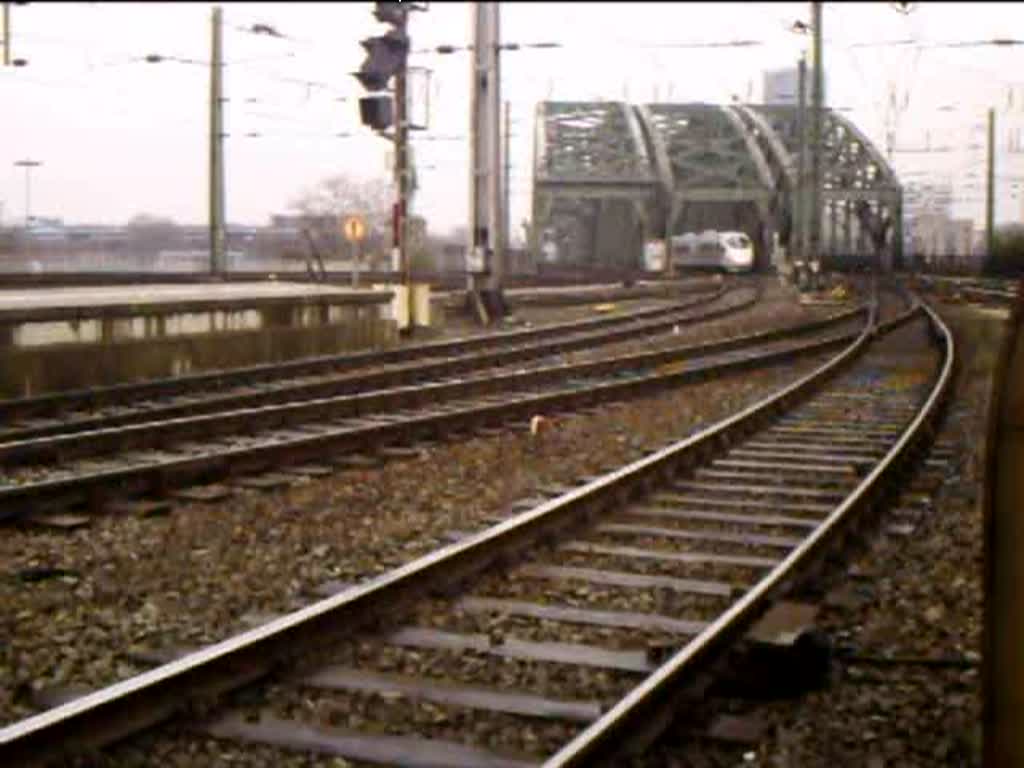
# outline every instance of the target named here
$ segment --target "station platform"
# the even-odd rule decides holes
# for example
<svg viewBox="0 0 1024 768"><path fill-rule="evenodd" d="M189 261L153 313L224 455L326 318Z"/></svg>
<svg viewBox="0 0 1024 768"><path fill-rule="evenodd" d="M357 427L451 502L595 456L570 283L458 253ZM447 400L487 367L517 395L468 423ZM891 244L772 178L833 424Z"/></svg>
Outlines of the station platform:
<svg viewBox="0 0 1024 768"><path fill-rule="evenodd" d="M22 397L50 392L172 376L188 373L276 362L386 346L398 340L392 289L358 289L309 283L265 282L181 285L158 284L87 287L56 287L0 291L0 398Z"/></svg>
<svg viewBox="0 0 1024 768"><path fill-rule="evenodd" d="M384 347L397 342L399 326L406 322L406 302L401 285L380 285L359 289L341 285L281 280L190 283L153 283L0 289L0 398L20 397L178 375ZM622 300L671 296L710 290L721 283L712 278L652 282L631 285L611 284L515 288L506 291L513 305L532 306L611 302ZM465 301L464 291L422 296L427 302L415 301L417 323L442 324L447 310L460 311Z"/></svg>
<svg viewBox="0 0 1024 768"><path fill-rule="evenodd" d="M53 321L73 318L84 319L119 316L139 316L212 310L254 309L277 306L339 305L388 303L392 294L389 290L356 289L318 284L262 281L234 283L181 285L175 284L157 284L81 287L50 287L25 290L0 290L0 323Z"/></svg>

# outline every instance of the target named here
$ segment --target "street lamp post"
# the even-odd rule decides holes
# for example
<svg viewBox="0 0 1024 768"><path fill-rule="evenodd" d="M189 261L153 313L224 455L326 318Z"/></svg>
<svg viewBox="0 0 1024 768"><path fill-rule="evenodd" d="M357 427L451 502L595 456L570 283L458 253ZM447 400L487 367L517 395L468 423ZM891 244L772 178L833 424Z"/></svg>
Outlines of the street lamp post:
<svg viewBox="0 0 1024 768"><path fill-rule="evenodd" d="M25 168L25 183L26 187L25 202L26 209L25 220L25 227L27 231L31 221L31 169L42 165L41 161L26 159L25 160L15 161L14 166Z"/></svg>
<svg viewBox="0 0 1024 768"><path fill-rule="evenodd" d="M25 217L25 245L27 257L31 260L32 252L32 245L31 236L29 231L32 218L31 215L31 170L42 165L42 161L27 159L14 162L15 167L21 167L25 169L26 184L25 201L26 210Z"/></svg>

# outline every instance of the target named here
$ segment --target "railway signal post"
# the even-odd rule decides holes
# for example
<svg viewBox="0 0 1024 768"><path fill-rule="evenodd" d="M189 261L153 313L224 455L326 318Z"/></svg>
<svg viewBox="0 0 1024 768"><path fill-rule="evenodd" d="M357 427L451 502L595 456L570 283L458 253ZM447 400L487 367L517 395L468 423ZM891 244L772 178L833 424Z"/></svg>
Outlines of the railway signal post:
<svg viewBox="0 0 1024 768"><path fill-rule="evenodd" d="M377 20L389 25L391 29L384 35L364 39L361 43L367 53L367 58L355 76L371 95L360 98L359 103L361 123L372 128L380 135L394 141L394 176L397 189L397 200L394 207L393 246L402 278L409 316L406 332L412 333L412 306L411 266L408 251L408 202L410 191L410 172L408 158L407 74L410 43L407 31L409 11L425 9L415 3L401 2L385 2L377 0L373 14ZM393 78L394 82L393 97L383 93ZM392 131L391 135L384 133L390 126Z"/></svg>

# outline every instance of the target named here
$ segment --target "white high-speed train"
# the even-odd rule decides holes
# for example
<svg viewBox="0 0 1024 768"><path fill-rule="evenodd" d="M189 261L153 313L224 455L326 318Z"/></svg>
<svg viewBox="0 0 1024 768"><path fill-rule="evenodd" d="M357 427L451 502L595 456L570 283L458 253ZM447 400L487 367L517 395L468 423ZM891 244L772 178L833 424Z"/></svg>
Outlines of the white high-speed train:
<svg viewBox="0 0 1024 768"><path fill-rule="evenodd" d="M671 238L671 258L674 269L687 268L722 269L728 272L748 272L754 269L754 254L753 243L745 233L732 231L722 232L709 230L698 234L690 232Z"/></svg>

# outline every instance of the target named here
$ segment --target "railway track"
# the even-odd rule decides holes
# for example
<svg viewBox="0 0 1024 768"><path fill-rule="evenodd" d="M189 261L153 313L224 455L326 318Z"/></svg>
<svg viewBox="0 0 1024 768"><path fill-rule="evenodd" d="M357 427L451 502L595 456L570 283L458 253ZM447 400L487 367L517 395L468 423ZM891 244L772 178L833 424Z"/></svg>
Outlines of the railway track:
<svg viewBox="0 0 1024 768"><path fill-rule="evenodd" d="M6 441L216 411L227 406L252 406L412 382L633 339L681 324L704 322L750 308L758 300L760 291L721 287L715 291L668 306L539 327L379 351L327 356L224 370L0 401L1 441Z"/></svg>
<svg viewBox="0 0 1024 768"><path fill-rule="evenodd" d="M529 369L493 370L473 376L309 400L40 437L0 444L0 466L6 467L7 482L0 486L0 520L87 503L95 511L111 498L165 493L182 485L220 480L278 467L315 475L327 471L322 462L345 461L345 455L427 438L433 439L466 430L500 425L510 420L526 421L534 414L591 406L608 400L634 396L660 388L830 349L851 338L858 331L830 332L835 328L854 324L867 310L860 307L807 323L718 340L571 364L559 363ZM830 331L829 335L806 342L793 340L805 335Z"/></svg>
<svg viewBox="0 0 1024 768"><path fill-rule="evenodd" d="M1017 298L1015 281L998 279L944 278L925 276L918 276L917 280L927 288L943 297L958 297L969 302L1000 307L1010 307Z"/></svg>
<svg viewBox="0 0 1024 768"><path fill-rule="evenodd" d="M0 273L0 288L21 288L164 284L202 284L212 282L208 273L183 271L176 272L134 271L126 269L114 271L96 271L10 272ZM664 275L635 269L588 268L584 269L554 269L506 274L505 279L507 288L550 287L573 287L581 285L620 285L626 282L658 283L665 280ZM213 282L258 282L279 280L290 282L321 282L311 279L303 265L296 264L286 269L233 271L217 277ZM411 279L417 283L428 283L436 290L462 291L465 286L465 271L413 272ZM364 285L379 284L401 284L406 277L403 273L387 270L361 270L359 276ZM329 270L324 277L328 285L351 286L353 274L349 271Z"/></svg>
<svg viewBox="0 0 1024 768"><path fill-rule="evenodd" d="M877 515L909 466L924 452L949 390L954 359L953 337L930 309L919 304L880 328L872 323L812 374L711 427L579 487L554 489L557 496L392 572L358 585L324 584L321 600L219 644L181 655L147 672L0 730L0 760L13 765L38 765L114 741L166 718L184 706L237 690L275 671L273 682L191 723L191 729L220 739L337 755L361 761L419 766L577 766L611 758L646 738L679 694L711 672L715 661L775 599L824 568L827 559ZM895 338L932 342L928 371L893 364L885 345Z"/></svg>

